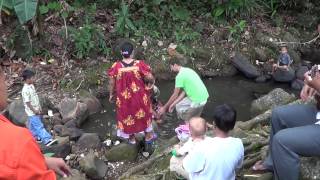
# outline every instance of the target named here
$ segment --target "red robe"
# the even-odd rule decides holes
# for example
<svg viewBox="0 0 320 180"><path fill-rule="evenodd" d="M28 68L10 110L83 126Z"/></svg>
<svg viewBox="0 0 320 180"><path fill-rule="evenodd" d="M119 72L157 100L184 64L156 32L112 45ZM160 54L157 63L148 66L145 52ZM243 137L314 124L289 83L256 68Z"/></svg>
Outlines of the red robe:
<svg viewBox="0 0 320 180"><path fill-rule="evenodd" d="M117 122L118 128L129 134L137 133L145 130L151 124L152 116L152 108L149 93L143 80L145 76L151 72L151 68L141 60L135 60L132 66L126 67L119 61L113 64L112 67L108 71L109 76L115 79L116 104Z"/></svg>

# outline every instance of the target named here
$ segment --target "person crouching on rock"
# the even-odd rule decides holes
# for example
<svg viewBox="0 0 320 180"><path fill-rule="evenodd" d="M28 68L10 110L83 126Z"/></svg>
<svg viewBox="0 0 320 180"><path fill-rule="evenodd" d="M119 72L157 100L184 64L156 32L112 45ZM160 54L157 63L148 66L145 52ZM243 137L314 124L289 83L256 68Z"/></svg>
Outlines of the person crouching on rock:
<svg viewBox="0 0 320 180"><path fill-rule="evenodd" d="M24 85L22 91L22 98L24 103L25 111L28 117L27 127L31 132L36 140L39 141L47 146L49 146L57 142L57 140L52 138L52 137L44 127L41 115L42 115L40 101L34 86L34 81L35 81L34 77L35 73L32 71L27 69L22 72L22 76L24 81Z"/></svg>
<svg viewBox="0 0 320 180"><path fill-rule="evenodd" d="M66 164L61 158L45 157L41 154L41 150L29 130L25 128L16 126L10 122L7 118L0 114L0 150L1 154L0 159L0 179L5 180L34 180L38 179L53 180L57 179L55 173L55 172L65 177L72 174L69 168ZM0 111L2 111L6 108L7 104L7 93L5 81L5 77L4 73L0 67Z"/></svg>

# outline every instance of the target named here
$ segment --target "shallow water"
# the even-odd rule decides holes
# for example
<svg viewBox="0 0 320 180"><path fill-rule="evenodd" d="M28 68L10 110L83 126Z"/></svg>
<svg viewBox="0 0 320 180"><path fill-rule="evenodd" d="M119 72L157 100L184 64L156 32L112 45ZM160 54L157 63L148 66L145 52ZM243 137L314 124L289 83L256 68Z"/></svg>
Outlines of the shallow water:
<svg viewBox="0 0 320 180"><path fill-rule="evenodd" d="M209 98L202 115L205 119L210 120L213 115L212 113L214 106L225 103L232 105L237 111L237 121L246 121L250 119L250 110L251 102L256 98L255 95L262 95L267 93L273 89L279 87L289 91L289 84L282 84L270 82L259 84L239 76L230 78L218 77L212 79L208 79L204 81L209 92L210 97ZM115 110L114 104L110 104L107 99L102 99L101 101L105 112L93 115L89 119L83 126L84 130L87 132L97 132L103 137L111 135L113 131L115 122ZM158 132L164 137L171 137L174 133L174 128L181 123L176 121L175 113L169 115L159 127ZM167 101L174 89L174 81L162 81L156 83L161 92L160 97L160 101L164 103Z"/></svg>

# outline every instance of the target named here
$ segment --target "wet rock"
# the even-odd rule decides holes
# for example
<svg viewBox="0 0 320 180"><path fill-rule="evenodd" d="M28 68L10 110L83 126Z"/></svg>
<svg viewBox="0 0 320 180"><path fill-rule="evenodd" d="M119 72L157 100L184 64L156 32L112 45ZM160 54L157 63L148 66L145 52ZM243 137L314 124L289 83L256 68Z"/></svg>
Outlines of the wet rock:
<svg viewBox="0 0 320 180"><path fill-rule="evenodd" d="M263 83L267 81L268 79L268 77L264 75L260 76L255 79L255 82L259 83Z"/></svg>
<svg viewBox="0 0 320 180"><path fill-rule="evenodd" d="M97 158L92 150L87 154L86 153L85 157L81 158L79 162L80 168L84 171L87 176L93 179L101 179L104 177L105 177L107 170L107 166L104 161L101 160Z"/></svg>
<svg viewBox="0 0 320 180"><path fill-rule="evenodd" d="M276 106L287 104L295 99L295 96L288 93L282 89L281 88L277 88L273 90L266 95L263 96L258 99L254 100L251 105L251 109L250 110L252 115L257 115L262 113Z"/></svg>
<svg viewBox="0 0 320 180"><path fill-rule="evenodd" d="M137 145L135 145L124 143L122 143L118 145L113 147L109 150L107 151L105 155L108 160L111 161L133 161L137 158L138 154L138 149Z"/></svg>
<svg viewBox="0 0 320 180"><path fill-rule="evenodd" d="M21 126L25 126L26 121L27 123L28 118L27 113L26 115L25 110L23 102L20 98L19 100L15 100L11 103L10 104L8 108L9 118L14 124Z"/></svg>
<svg viewBox="0 0 320 180"><path fill-rule="evenodd" d="M278 82L291 82L295 77L295 73L293 69L291 68L289 68L288 72L287 70L277 69L273 74L273 79Z"/></svg>
<svg viewBox="0 0 320 180"><path fill-rule="evenodd" d="M73 128L68 128L70 132L69 138L71 139L69 140L74 140L75 141L79 139L83 134L84 133L83 130L79 129L75 127Z"/></svg>
<svg viewBox="0 0 320 180"><path fill-rule="evenodd" d="M67 98L64 98L58 106L59 111L62 117L62 121L65 123L72 119L76 120L76 123L78 127L86 120L89 115L89 112L86 104L79 102L78 103L76 99Z"/></svg>
<svg viewBox="0 0 320 180"><path fill-rule="evenodd" d="M91 115L101 111L102 107L101 103L100 102L97 98L87 91L83 90L82 89L79 93L80 97L80 101L87 105L88 111L89 111L89 115Z"/></svg>
<svg viewBox="0 0 320 180"><path fill-rule="evenodd" d="M54 129L54 132L58 134L58 135L62 137L69 136L70 134L70 132L68 128L63 125L55 125L53 129Z"/></svg>
<svg viewBox="0 0 320 180"><path fill-rule="evenodd" d="M296 78L300 80L304 80L304 74L308 71L308 67L306 66L299 66L297 70L296 71Z"/></svg>
<svg viewBox="0 0 320 180"><path fill-rule="evenodd" d="M58 139L58 144L55 144L48 147L43 145L41 145L41 148L44 153L54 153L54 157L57 157L64 158L71 153L71 147L69 139L61 139L60 137L60 142Z"/></svg>
<svg viewBox="0 0 320 180"><path fill-rule="evenodd" d="M76 121L75 120L71 120L66 123L64 125L69 128L73 128L77 127Z"/></svg>
<svg viewBox="0 0 320 180"><path fill-rule="evenodd" d="M77 170L76 169L72 169L71 171L72 175L73 176L71 176L64 178L60 176L58 176L58 180L87 180L87 179L84 174L81 173Z"/></svg>
<svg viewBox="0 0 320 180"><path fill-rule="evenodd" d="M301 160L301 164L300 168L301 172L300 174L302 175L302 179L320 179L320 158L318 157L302 157Z"/></svg>
<svg viewBox="0 0 320 180"><path fill-rule="evenodd" d="M248 59L248 58L241 54L241 53L237 52L232 58L231 61L234 66L248 78L257 78L259 75L260 77L260 73L256 67L252 65Z"/></svg>
<svg viewBox="0 0 320 180"><path fill-rule="evenodd" d="M101 142L99 137L97 133L84 133L79 139L76 144L76 145L79 150L92 149L99 149L101 146Z"/></svg>
<svg viewBox="0 0 320 180"><path fill-rule="evenodd" d="M302 89L304 85L304 81L299 79L295 79L297 80L292 81L291 86L292 89L297 90L301 90Z"/></svg>
<svg viewBox="0 0 320 180"><path fill-rule="evenodd" d="M221 70L221 76L228 77L230 77L235 76L238 72L238 71L233 65L229 64L228 65L224 65Z"/></svg>
<svg viewBox="0 0 320 180"><path fill-rule="evenodd" d="M62 124L62 120L60 114L61 113L57 113L53 114L53 115L52 119L53 125L61 125Z"/></svg>

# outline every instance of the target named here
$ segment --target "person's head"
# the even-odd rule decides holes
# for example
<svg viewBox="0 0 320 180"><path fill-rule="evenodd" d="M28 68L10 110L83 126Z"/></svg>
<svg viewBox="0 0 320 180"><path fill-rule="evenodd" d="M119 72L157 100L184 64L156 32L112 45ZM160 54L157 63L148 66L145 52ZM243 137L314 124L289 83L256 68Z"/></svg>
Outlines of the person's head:
<svg viewBox="0 0 320 180"><path fill-rule="evenodd" d="M175 59L171 59L169 60L170 70L174 72L179 72L180 69L182 65L181 64L179 60L174 58Z"/></svg>
<svg viewBox="0 0 320 180"><path fill-rule="evenodd" d="M0 111L4 110L6 108L7 104L7 89L5 81L5 75L1 67L0 68L0 94L1 92L0 97Z"/></svg>
<svg viewBox="0 0 320 180"><path fill-rule="evenodd" d="M234 108L226 104L222 104L215 107L213 113L214 113L213 118L216 128L217 128L226 133L233 129L235 125L236 119L236 112Z"/></svg>
<svg viewBox="0 0 320 180"><path fill-rule="evenodd" d="M22 77L24 81L28 84L33 84L34 82L34 77L35 73L32 71L28 69L24 70L22 73Z"/></svg>
<svg viewBox="0 0 320 180"><path fill-rule="evenodd" d="M206 122L203 118L199 117L194 117L190 119L189 123L189 127L192 139L193 138L203 138L206 132Z"/></svg>
<svg viewBox="0 0 320 180"><path fill-rule="evenodd" d="M121 53L124 58L130 58L133 52L134 47L131 43L127 42L126 42L122 44L121 47Z"/></svg>
<svg viewBox="0 0 320 180"><path fill-rule="evenodd" d="M281 54L282 53L287 53L288 51L287 46L284 45L280 47Z"/></svg>

